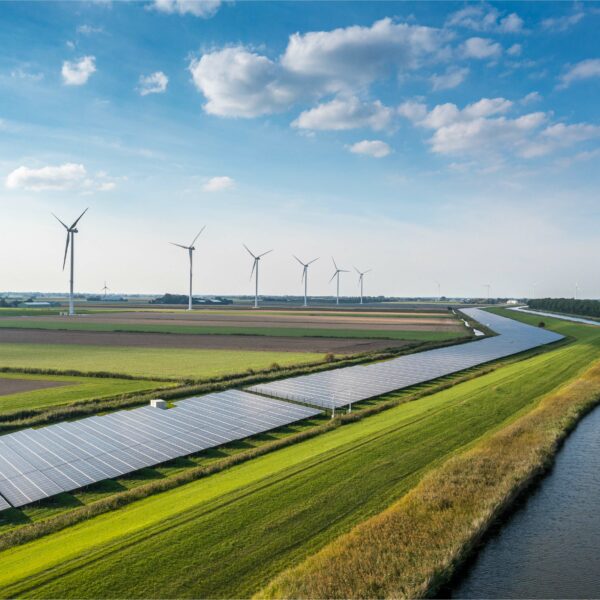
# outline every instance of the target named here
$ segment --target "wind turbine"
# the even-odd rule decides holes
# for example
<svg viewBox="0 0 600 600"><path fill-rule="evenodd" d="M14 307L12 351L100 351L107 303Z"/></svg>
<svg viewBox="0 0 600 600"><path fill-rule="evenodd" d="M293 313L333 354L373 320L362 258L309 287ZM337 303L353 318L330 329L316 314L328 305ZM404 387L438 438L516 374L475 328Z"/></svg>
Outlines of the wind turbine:
<svg viewBox="0 0 600 600"><path fill-rule="evenodd" d="M491 288L491 284L487 283L489 284L483 284L484 287L487 288L487 301L489 304L490 298Z"/></svg>
<svg viewBox="0 0 600 600"><path fill-rule="evenodd" d="M106 300L107 292L108 290L109 292L109 289L105 280L104 284L104 288L103 286L102 290L104 293L104 297Z"/></svg>
<svg viewBox="0 0 600 600"><path fill-rule="evenodd" d="M303 268L301 282L304 281L304 302L303 306L306 307L308 306L307 301L307 287L308 271L308 267L313 263L318 260L318 257L307 263L303 263L299 258L294 255L293 256Z"/></svg>
<svg viewBox="0 0 600 600"><path fill-rule="evenodd" d="M336 294L336 305L339 305L339 289L340 277L340 273L347 272L349 271L342 269L338 268L338 267L333 257L332 256L332 260L334 265L335 271L330 280L329 283L335 278L337 279L336 286L337 291Z"/></svg>
<svg viewBox="0 0 600 600"><path fill-rule="evenodd" d="M187 246L171 242L169 243L171 244L187 250L189 255L189 291L188 310L192 310L193 274L193 252L195 249L194 244L205 228L204 225L199 232L193 240L189 246Z"/></svg>
<svg viewBox="0 0 600 600"><path fill-rule="evenodd" d="M438 293L438 302L441 301L441 286L439 282L437 281L435 281L437 287Z"/></svg>
<svg viewBox="0 0 600 600"><path fill-rule="evenodd" d="M575 294L574 299L578 299L579 287L578 283L576 281L575 286Z"/></svg>
<svg viewBox="0 0 600 600"><path fill-rule="evenodd" d="M270 250L258 255L254 255L244 243L243 245L246 250L253 258L253 265L250 277L251 279L253 274L255 274L255 297L254 308L258 308L258 289L259 267L259 262L261 258L273 250Z"/></svg>
<svg viewBox="0 0 600 600"><path fill-rule="evenodd" d="M363 304L363 293L364 275L371 271L371 269L369 269L363 272L359 271L355 266L354 268L358 275L359 276L358 281L360 288L360 304Z"/></svg>
<svg viewBox="0 0 600 600"><path fill-rule="evenodd" d="M69 251L69 244L71 248L70 257L70 277L69 300L69 316L75 316L73 291L74 289L74 248L75 234L78 233L77 224L82 217L87 212L88 208L86 208L70 227L68 226L53 213L53 215L65 229L67 233L66 243L63 264L63 271L66 264L68 249Z"/></svg>

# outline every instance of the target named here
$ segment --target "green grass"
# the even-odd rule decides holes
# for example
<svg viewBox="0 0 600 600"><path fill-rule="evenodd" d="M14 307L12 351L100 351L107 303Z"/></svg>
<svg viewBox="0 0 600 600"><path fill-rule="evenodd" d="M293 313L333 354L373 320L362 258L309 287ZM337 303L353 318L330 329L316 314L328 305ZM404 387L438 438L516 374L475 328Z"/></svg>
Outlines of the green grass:
<svg viewBox="0 0 600 600"><path fill-rule="evenodd" d="M362 339L369 338L403 340L434 341L442 341L466 336L470 333L464 328L458 331L422 331L414 330L402 331L382 330L340 329L289 327L249 327L227 326L204 326L165 324L95 323L82 320L64 321L59 322L30 320L14 321L0 319L0 327L26 329L128 332L172 333L177 334L234 335L247 335L285 337L316 337L339 338L355 338Z"/></svg>
<svg viewBox="0 0 600 600"><path fill-rule="evenodd" d="M600 332L584 326L561 322L556 328L578 339L576 343L509 365L481 377L229 469L212 476L148 498L29 543L0 553L0 596L89 598L93 597L246 597L259 589L279 571L297 563L361 521L381 511L412 488L430 468L532 408L545 395L577 375L600 354Z"/></svg>
<svg viewBox="0 0 600 600"><path fill-rule="evenodd" d="M313 362L323 359L323 354L308 353L220 350L212 350L94 346L81 346L65 344L39 344L5 343L0 345L0 367L69 370L84 372L96 372L103 371L143 377L200 379L243 372L250 368L256 370L268 368L276 361L282 367Z"/></svg>
<svg viewBox="0 0 600 600"><path fill-rule="evenodd" d="M141 392L173 385L166 382L147 380L133 380L113 378L92 378L65 376L0 373L0 379L27 379L64 382L68 384L64 386L22 392L6 395L0 395L0 415L25 410L45 408L95 399L100 399L117 395Z"/></svg>

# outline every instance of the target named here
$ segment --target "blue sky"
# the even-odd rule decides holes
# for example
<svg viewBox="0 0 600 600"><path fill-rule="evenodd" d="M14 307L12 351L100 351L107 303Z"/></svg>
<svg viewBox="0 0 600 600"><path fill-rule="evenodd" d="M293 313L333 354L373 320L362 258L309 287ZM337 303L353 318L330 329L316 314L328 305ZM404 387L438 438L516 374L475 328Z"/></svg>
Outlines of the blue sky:
<svg viewBox="0 0 600 600"><path fill-rule="evenodd" d="M197 245L197 293L249 293L251 264L241 242L257 250L276 249L263 263L261 286L263 293L300 293L300 269L290 255L321 258L313 267L310 290L316 294L333 293L331 255L344 267L370 268L367 293L400 295L437 294L436 280L447 295L482 295L487 282L498 295L535 295L572 295L577 282L583 296L600 297L599 174L600 4L556 3L230 2L161 0L157 2L2 2L0 15L0 289L63 290L68 281L61 269L63 233L49 212L69 221L90 205L77 240L77 289L96 292L107 280L112 290L124 292L185 291L186 256L166 242L189 242L204 223L208 226ZM344 294L357 293L356 276L347 275L341 286Z"/></svg>

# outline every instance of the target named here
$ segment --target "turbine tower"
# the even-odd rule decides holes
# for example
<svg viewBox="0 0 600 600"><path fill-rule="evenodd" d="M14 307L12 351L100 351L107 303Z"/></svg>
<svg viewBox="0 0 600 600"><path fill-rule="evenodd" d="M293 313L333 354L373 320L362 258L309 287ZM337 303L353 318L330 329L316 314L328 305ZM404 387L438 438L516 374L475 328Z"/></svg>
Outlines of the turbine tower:
<svg viewBox="0 0 600 600"><path fill-rule="evenodd" d="M338 268L338 267L333 257L332 256L332 260L334 265L335 271L330 280L329 283L335 278L337 279L336 286L336 305L339 305L339 296L340 278L340 274L349 271L342 269Z"/></svg>
<svg viewBox="0 0 600 600"><path fill-rule="evenodd" d="M259 268L259 262L261 258L273 250L270 250L258 255L254 255L244 243L243 245L248 253L252 256L253 260L253 266L251 272L250 279L254 273L255 277L255 295L254 308L258 308L258 290Z"/></svg>
<svg viewBox="0 0 600 600"><path fill-rule="evenodd" d="M193 240L189 246L187 246L171 242L169 243L171 244L187 250L189 255L189 289L188 310L192 311L193 289L193 253L195 250L194 244L205 228L204 225L199 232Z"/></svg>
<svg viewBox="0 0 600 600"><path fill-rule="evenodd" d="M438 293L438 297L437 298L438 302L441 301L441 286L440 282L436 281L435 281L437 288Z"/></svg>
<svg viewBox="0 0 600 600"><path fill-rule="evenodd" d="M360 288L360 304L363 304L363 293L364 275L371 271L371 269L369 269L363 272L359 271L356 267L354 267L359 277L358 276L358 281Z"/></svg>
<svg viewBox="0 0 600 600"><path fill-rule="evenodd" d="M75 234L78 233L77 224L82 217L87 212L88 208L86 208L70 227L68 226L53 213L53 215L65 229L67 233L66 243L63 264L63 271L65 267L70 244L71 251L70 254L70 277L69 300L69 316L75 316L74 303L74 248Z"/></svg>
<svg viewBox="0 0 600 600"><path fill-rule="evenodd" d="M303 306L306 307L308 306L307 301L307 287L308 271L308 267L313 263L318 260L318 257L307 263L303 263L299 258L294 255L294 257L303 268L301 282L304 281L304 302Z"/></svg>

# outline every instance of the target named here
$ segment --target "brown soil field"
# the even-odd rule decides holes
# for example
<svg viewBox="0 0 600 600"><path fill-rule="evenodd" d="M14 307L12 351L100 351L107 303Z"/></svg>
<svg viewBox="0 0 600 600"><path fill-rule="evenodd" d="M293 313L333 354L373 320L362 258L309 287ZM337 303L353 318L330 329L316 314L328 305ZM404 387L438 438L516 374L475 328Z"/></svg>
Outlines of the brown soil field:
<svg viewBox="0 0 600 600"><path fill-rule="evenodd" d="M4 378L0 376L0 396L49 388L71 385L70 382L53 381L32 379L20 379Z"/></svg>
<svg viewBox="0 0 600 600"><path fill-rule="evenodd" d="M284 352L306 352L344 354L350 354L382 350L389 348L399 348L411 343L403 340L323 338L279 337L236 335L170 334L156 333L94 332L83 331L8 329L0 328L0 343L69 344L104 346L147 347L166 348L275 351Z"/></svg>
<svg viewBox="0 0 600 600"><path fill-rule="evenodd" d="M300 315L296 316L286 315L228 315L201 313L183 314L172 313L128 312L116 313L79 315L78 320L89 323L110 323L125 327L129 325L158 325L163 324L186 326L284 328L375 330L388 331L462 331L462 324L457 320L444 317L411 318L375 317L314 316ZM65 317L57 316L41 316L31 318L41 322L64 322ZM2 320L22 320L30 317L10 317Z"/></svg>

